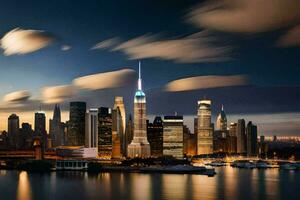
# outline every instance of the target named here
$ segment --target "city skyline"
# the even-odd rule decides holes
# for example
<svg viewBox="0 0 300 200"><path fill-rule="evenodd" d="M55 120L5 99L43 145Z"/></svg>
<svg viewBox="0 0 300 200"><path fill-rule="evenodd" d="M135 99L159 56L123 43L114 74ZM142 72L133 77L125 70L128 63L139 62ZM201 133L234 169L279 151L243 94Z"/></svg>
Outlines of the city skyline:
<svg viewBox="0 0 300 200"><path fill-rule="evenodd" d="M265 11L251 3L242 8L237 5L237 10L243 10L248 23L242 26L238 17L222 18L222 9L216 8L220 15L213 15L211 19L206 18L211 12L201 13L198 9L216 5L209 2L197 1L180 2L166 1L140 2L135 0L130 4L123 2L109 2L103 3L92 0L84 4L74 2L70 4L66 1L55 1L47 2L33 1L29 3L10 1L2 4L4 11L0 14L0 18L6 19L0 29L2 52L0 56L0 130L7 130L7 117L15 112L20 118L20 123L28 122L34 126L34 114L41 106L46 114L47 131L55 102L60 104L62 113L62 121L68 121L69 101L86 101L88 108L113 107L114 96L123 96L127 113L133 114L133 105L131 101L136 87L137 67L138 60L142 61L144 75L144 90L147 95L147 106L148 118L152 121L155 116L172 115L175 111L184 116L185 123L192 129L197 107L197 101L205 96L212 100L212 121L214 121L223 103L229 122L235 122L240 118L244 118L258 125L260 135L300 135L300 101L298 56L299 52L298 39L293 37L293 31L297 32L296 15L292 7L298 8L299 3L294 0L289 0L287 8L293 17L287 18L287 13L279 6L274 6L268 1L264 2ZM257 19L248 18L254 8L260 16L273 17L275 12L284 20L273 24L261 19L256 28L253 24ZM222 19L227 28L217 23L217 19ZM30 48L25 45L29 40L33 44Z"/></svg>

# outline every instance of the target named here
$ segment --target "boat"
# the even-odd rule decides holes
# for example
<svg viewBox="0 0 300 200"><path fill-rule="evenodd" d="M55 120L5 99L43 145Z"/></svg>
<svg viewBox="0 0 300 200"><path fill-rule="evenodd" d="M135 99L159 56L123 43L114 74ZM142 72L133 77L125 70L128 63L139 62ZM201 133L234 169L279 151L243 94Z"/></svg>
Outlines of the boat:
<svg viewBox="0 0 300 200"><path fill-rule="evenodd" d="M226 166L226 162L222 161L212 161L212 162L205 164L210 166L217 167Z"/></svg>
<svg viewBox="0 0 300 200"><path fill-rule="evenodd" d="M280 169L287 170L296 170L297 169L295 165L292 163L288 163L280 165Z"/></svg>
<svg viewBox="0 0 300 200"><path fill-rule="evenodd" d="M55 169L58 170L84 170L84 171L88 169L88 162L83 160L57 160L55 165Z"/></svg>

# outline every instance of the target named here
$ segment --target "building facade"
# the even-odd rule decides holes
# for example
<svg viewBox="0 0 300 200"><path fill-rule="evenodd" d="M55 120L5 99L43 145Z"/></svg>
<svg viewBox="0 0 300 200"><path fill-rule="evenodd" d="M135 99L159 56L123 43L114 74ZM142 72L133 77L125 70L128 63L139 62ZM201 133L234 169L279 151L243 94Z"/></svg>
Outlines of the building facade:
<svg viewBox="0 0 300 200"><path fill-rule="evenodd" d="M184 143L183 128L183 117L181 116L165 116L163 122L163 155L166 156L172 156L179 159L183 158L184 154L183 143Z"/></svg>
<svg viewBox="0 0 300 200"><path fill-rule="evenodd" d="M202 101L198 101L198 121L197 126L198 124L197 135L197 153L198 155L205 154L212 154L213 152L213 128L211 122L211 100L200 100Z"/></svg>
<svg viewBox="0 0 300 200"><path fill-rule="evenodd" d="M95 148L95 151L98 152L98 109L91 109L86 113L85 124L85 147L88 148Z"/></svg>
<svg viewBox="0 0 300 200"><path fill-rule="evenodd" d="M246 133L247 135L247 156L249 157L253 156L257 156L258 147L257 146L257 126L253 125L253 124L250 120L247 125L247 129Z"/></svg>
<svg viewBox="0 0 300 200"><path fill-rule="evenodd" d="M123 125L122 116L119 107L116 107L116 108L112 110L112 158L117 159L122 157L122 143L121 139L123 135Z"/></svg>
<svg viewBox="0 0 300 200"><path fill-rule="evenodd" d="M117 117L114 121L114 117L113 119L113 123L116 122L117 122L116 130L120 141L121 147L121 154L125 156L126 156L126 148L127 148L125 140L126 119L126 115L125 108L123 98L124 97L116 96L114 102L114 106L113 110L118 110L115 116Z"/></svg>
<svg viewBox="0 0 300 200"><path fill-rule="evenodd" d="M111 158L112 152L112 118L111 109L107 107L100 107L98 110L98 152L100 157L103 158Z"/></svg>

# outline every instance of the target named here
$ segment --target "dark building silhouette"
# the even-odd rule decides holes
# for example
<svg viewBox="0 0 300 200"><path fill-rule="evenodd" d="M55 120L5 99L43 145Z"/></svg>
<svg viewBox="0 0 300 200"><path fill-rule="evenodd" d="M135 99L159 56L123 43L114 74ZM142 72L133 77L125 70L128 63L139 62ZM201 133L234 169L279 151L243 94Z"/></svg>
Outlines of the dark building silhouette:
<svg viewBox="0 0 300 200"><path fill-rule="evenodd" d="M0 150L7 150L9 146L8 143L8 135L6 131L2 131L0 134Z"/></svg>
<svg viewBox="0 0 300 200"><path fill-rule="evenodd" d="M253 125L251 121L249 121L247 125L247 129L246 134L247 132L247 156L257 156L257 126Z"/></svg>
<svg viewBox="0 0 300 200"><path fill-rule="evenodd" d="M34 132L34 137L39 138L40 138L41 143L43 151L44 150L47 148L47 140L46 123L46 117L44 112L40 111L35 113L35 117Z"/></svg>
<svg viewBox="0 0 300 200"><path fill-rule="evenodd" d="M19 117L15 114L13 114L9 116L8 121L8 138L9 148L12 149L16 150L16 149L20 148L20 144L19 146L20 140L19 125Z"/></svg>
<svg viewBox="0 0 300 200"><path fill-rule="evenodd" d="M159 157L163 155L163 122L161 117L157 116L156 116L153 122L154 123L149 123L148 119L147 122L147 138L150 144L150 146L151 156L155 157Z"/></svg>
<svg viewBox="0 0 300 200"><path fill-rule="evenodd" d="M59 105L56 104L54 108L53 117L53 118L49 120L49 133L51 140L52 147L55 147L60 146L64 144L64 132L65 124L61 122L61 113Z"/></svg>
<svg viewBox="0 0 300 200"><path fill-rule="evenodd" d="M98 110L98 152L101 157L103 157L110 158L112 153L112 116L110 108L104 107L100 107Z"/></svg>
<svg viewBox="0 0 300 200"><path fill-rule="evenodd" d="M127 148L129 144L130 144L133 139L133 122L131 114L130 114L126 125L125 134L125 138L126 152L126 156L127 154Z"/></svg>
<svg viewBox="0 0 300 200"><path fill-rule="evenodd" d="M85 119L86 107L86 103L84 102L70 102L70 112L68 126L68 145L73 146L84 146L85 142Z"/></svg>
<svg viewBox="0 0 300 200"><path fill-rule="evenodd" d="M247 146L246 139L245 124L245 120L243 119L239 119L237 125L237 153L241 154L245 154L247 150L246 144Z"/></svg>
<svg viewBox="0 0 300 200"><path fill-rule="evenodd" d="M196 139L195 134L192 134L189 128L185 125L183 125L183 150L184 156L191 156L196 155Z"/></svg>
<svg viewBox="0 0 300 200"><path fill-rule="evenodd" d="M22 123L20 130L19 129L21 136L22 140L20 144L21 145L21 149L32 149L33 147L33 138L34 132L32 128L31 124L27 123Z"/></svg>
<svg viewBox="0 0 300 200"><path fill-rule="evenodd" d="M219 153L217 152L221 152L228 153L229 151L230 146L230 142L229 131L227 130L216 130L214 131L213 140L213 144L214 152Z"/></svg>
<svg viewBox="0 0 300 200"><path fill-rule="evenodd" d="M237 133L237 123L231 123L229 127L229 153L237 153L237 135L236 137Z"/></svg>

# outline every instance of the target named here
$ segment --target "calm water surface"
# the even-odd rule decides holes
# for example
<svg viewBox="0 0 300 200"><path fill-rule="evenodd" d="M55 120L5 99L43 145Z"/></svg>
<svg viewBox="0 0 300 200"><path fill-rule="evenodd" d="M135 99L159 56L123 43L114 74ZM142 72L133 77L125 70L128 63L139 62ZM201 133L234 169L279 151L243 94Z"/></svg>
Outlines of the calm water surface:
<svg viewBox="0 0 300 200"><path fill-rule="evenodd" d="M55 172L48 174L29 174L25 172L9 171L0 171L0 200L59 200L112 199L116 200L123 199L141 200L154 199L169 199L173 200L180 199L240 199L244 200L251 199L300 199L300 171L284 171L276 169L258 170L240 169L236 169L229 167L217 168L217 175L213 177L209 177L200 175L181 175L159 174L118 173L102 173L94 176L84 172Z"/></svg>

